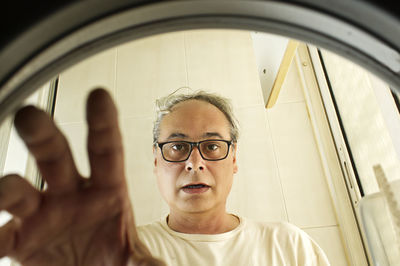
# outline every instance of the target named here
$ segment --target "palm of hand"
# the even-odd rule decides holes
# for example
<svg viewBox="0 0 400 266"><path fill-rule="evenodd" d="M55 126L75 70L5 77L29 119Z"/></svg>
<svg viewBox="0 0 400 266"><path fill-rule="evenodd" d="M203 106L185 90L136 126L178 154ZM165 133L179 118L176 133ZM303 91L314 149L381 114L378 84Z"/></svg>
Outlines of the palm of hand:
<svg viewBox="0 0 400 266"><path fill-rule="evenodd" d="M26 219L22 219L20 225L15 224L15 246L10 256L14 257L24 265L124 265L130 253L128 238L130 229L134 228L134 224L130 214L129 202L124 202L124 195L118 191L100 191L90 188L73 194L64 196L42 195L42 200L38 211Z"/></svg>
<svg viewBox="0 0 400 266"><path fill-rule="evenodd" d="M129 257L134 262L139 263L147 261L151 264L159 263L151 258L150 253L138 239L125 181L123 159L122 142L118 126L117 111L109 95L103 90L95 90L89 97L87 107L87 117L89 130L88 143L88 151L91 170L90 179L83 178L76 169L67 141L51 120L41 111L33 107L24 108L17 113L15 123L20 135L35 158L39 169L48 186L47 190L43 192L38 191L18 175L10 175L0 179L0 210L4 209L14 215L14 219L0 229L0 257L5 256L13 257L24 265L31 266L62 265L127 265Z"/></svg>

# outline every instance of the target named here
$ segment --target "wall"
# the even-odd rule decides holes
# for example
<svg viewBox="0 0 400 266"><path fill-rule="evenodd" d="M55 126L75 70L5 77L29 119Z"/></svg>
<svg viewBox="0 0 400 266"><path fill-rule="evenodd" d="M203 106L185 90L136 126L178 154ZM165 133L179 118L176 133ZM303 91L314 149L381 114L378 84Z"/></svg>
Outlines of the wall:
<svg viewBox="0 0 400 266"><path fill-rule="evenodd" d="M265 109L250 32L218 30L198 30L160 35L125 44L97 55L77 65L61 74L55 114L55 118L71 143L75 159L82 173L88 176L89 172L85 149L86 127L84 121L84 102L87 94L93 87L100 86L106 87L116 100L120 113L120 120L125 144L126 168L130 194L133 201L137 223L141 224L150 222L165 216L169 211L159 194L153 174L152 135L152 123L154 119L154 100L183 87L212 91L231 98L241 126L241 134L238 146L238 157L239 171L235 176L232 192L228 200L228 210L253 219L263 221L288 221L302 228L321 244L333 265L347 265L335 216L309 120L296 66L292 65L276 106L269 110Z"/></svg>

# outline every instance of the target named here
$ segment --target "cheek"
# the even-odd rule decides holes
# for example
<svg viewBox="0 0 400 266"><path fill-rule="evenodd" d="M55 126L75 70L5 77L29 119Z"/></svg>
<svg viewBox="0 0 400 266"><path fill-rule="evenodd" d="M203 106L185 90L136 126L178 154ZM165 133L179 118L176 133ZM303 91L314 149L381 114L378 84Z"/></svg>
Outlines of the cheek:
<svg viewBox="0 0 400 266"><path fill-rule="evenodd" d="M157 178L157 181L159 189L161 193L164 197L170 197L174 192L176 188L176 185L177 179L179 175L182 170L180 166L178 165L172 165L162 162L159 161L157 166L155 167L154 172Z"/></svg>
<svg viewBox="0 0 400 266"><path fill-rule="evenodd" d="M217 169L214 170L219 171L214 173L214 176L218 177L216 181L217 182L221 184L221 189L228 193L230 192L233 181L233 177L235 172L235 165L231 165L233 164L230 162L225 164L217 170Z"/></svg>
<svg viewBox="0 0 400 266"><path fill-rule="evenodd" d="M232 170L232 166L228 165L221 165L217 167L209 167L208 169L210 173L214 178L216 183L220 185L221 187L225 187L231 183L232 177L233 175Z"/></svg>

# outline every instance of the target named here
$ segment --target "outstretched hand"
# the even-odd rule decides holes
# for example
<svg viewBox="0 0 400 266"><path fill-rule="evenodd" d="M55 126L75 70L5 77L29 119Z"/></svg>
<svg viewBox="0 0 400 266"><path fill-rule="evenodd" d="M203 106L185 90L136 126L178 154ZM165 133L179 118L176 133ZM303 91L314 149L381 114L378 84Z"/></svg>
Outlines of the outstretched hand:
<svg viewBox="0 0 400 266"><path fill-rule="evenodd" d="M30 106L24 108L18 111L15 118L15 125L21 137L36 160L39 169L48 186L45 191L38 191L19 175L9 175L0 179L0 210L6 210L15 217L0 229L0 257L7 256L19 261L23 266L47 266L54 265L61 266L84 265L164 265L152 257L146 247L139 241L136 230L125 178L122 141L118 125L117 110L106 90L98 89L90 94L87 104L88 142L88 151L91 173L89 178L82 177L76 168L67 140L49 117L42 111Z"/></svg>

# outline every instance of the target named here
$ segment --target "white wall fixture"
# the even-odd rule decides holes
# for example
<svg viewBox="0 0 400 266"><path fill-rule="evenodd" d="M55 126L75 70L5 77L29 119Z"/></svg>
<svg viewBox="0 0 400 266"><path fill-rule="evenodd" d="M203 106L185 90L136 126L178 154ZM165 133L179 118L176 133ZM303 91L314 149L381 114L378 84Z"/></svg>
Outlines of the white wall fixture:
<svg viewBox="0 0 400 266"><path fill-rule="evenodd" d="M265 105L266 105L271 94L272 88L278 72L280 66L285 53L286 48L289 42L288 38L276 35L268 34L257 32L252 32L251 35L253 43L254 51L256 59L257 67Z"/></svg>
<svg viewBox="0 0 400 266"><path fill-rule="evenodd" d="M380 192L368 195L360 201L360 207L361 223L363 227L372 259L374 265L385 266L396 266L400 261L400 211L399 207L400 199L400 179L389 183L381 166L377 164L374 168L374 172L380 189Z"/></svg>

